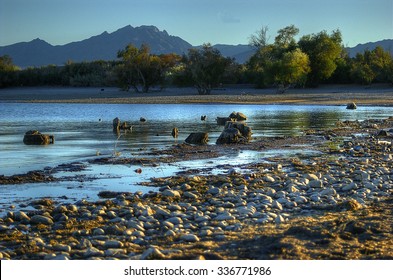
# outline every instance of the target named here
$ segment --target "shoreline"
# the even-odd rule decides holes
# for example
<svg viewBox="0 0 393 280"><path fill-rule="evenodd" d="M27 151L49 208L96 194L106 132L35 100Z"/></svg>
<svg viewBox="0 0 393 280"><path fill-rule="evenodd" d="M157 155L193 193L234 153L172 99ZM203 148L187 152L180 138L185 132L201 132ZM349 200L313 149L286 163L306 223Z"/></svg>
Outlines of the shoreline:
<svg viewBox="0 0 393 280"><path fill-rule="evenodd" d="M285 94L277 94L273 88L265 89L257 89L249 87L225 87L213 90L211 95L200 96L194 88L167 88L160 92L138 93L120 91L118 88L66 88L56 87L16 88L0 89L0 103L12 103L16 102L31 103L63 103L112 104L231 104L249 104L300 105L345 105L352 102L362 106L393 106L393 86L384 84L380 85L365 86L347 85L327 85L311 89L289 89Z"/></svg>
<svg viewBox="0 0 393 280"><path fill-rule="evenodd" d="M393 259L393 198L392 137L389 133L381 138L374 137L381 129L390 130L393 126L393 117L387 119L344 122L331 130L309 131L302 137L279 137L273 142L269 139L242 145L217 146L217 150L238 149L251 149L262 150L271 145L279 149L301 141L322 153L316 157L304 156L269 158L269 163L258 161L228 170L228 174L208 175L193 174L154 178L150 185L158 188L158 192L140 193L111 193L102 199L94 201L81 200L75 203L62 203L54 199L44 198L32 201L26 206L33 207L33 211L9 211L5 217L0 219L0 259L55 259L59 260L76 259L126 259L130 260L163 259L377 259ZM166 151L156 152L175 156L177 160L195 156L202 156L206 146L176 145ZM115 158L109 158L109 164L128 164Z"/></svg>

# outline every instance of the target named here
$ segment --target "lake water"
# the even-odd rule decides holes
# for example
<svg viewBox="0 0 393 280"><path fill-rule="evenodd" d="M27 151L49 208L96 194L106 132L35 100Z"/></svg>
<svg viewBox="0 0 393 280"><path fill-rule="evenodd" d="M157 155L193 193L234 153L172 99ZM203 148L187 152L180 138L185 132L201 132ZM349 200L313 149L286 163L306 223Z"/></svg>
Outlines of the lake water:
<svg viewBox="0 0 393 280"><path fill-rule="evenodd" d="M288 135L298 135L305 129L312 128L316 129L334 126L337 120L357 120L386 118L393 115L390 107L361 107L356 110L346 110L345 106L311 106L267 105L177 104L169 105L135 104L52 104L0 103L0 174L7 175L18 174L47 167L54 167L62 163L77 161L95 157L99 154L104 156L120 152L122 156L143 156L143 150L154 148L158 149L182 142L192 132L209 132L210 144L214 144L223 128L216 124L215 117L225 117L234 111L243 112L248 118L247 123L253 130L253 138ZM73 181L47 184L27 184L16 186L0 186L0 196L9 197L65 196L79 198L95 196L98 191L103 190L125 191L146 190L137 184L142 181L146 181L151 177L167 176L191 165L196 168L212 165L211 160L188 163L180 163L175 166L167 165L156 168L145 168L142 174L133 173L133 166L91 166L81 174L94 179L82 183ZM28 146L23 144L24 133L29 130L38 130L43 133L55 135L55 144L44 146ZM112 121L116 116L134 126L132 132L118 137L112 130ZM214 165L218 162L238 161L249 162L262 157L250 152L243 152L215 160ZM172 138L171 133L173 127L179 128L179 136L177 140ZM200 115L207 115L207 121L201 122ZM140 116L148 120L144 123L139 122Z"/></svg>

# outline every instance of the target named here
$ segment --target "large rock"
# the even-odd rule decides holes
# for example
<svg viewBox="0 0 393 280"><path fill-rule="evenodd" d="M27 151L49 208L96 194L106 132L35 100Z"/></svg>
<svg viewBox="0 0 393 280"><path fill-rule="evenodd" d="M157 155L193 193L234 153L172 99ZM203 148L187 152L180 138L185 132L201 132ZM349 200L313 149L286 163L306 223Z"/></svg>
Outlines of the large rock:
<svg viewBox="0 0 393 280"><path fill-rule="evenodd" d="M191 133L185 140L186 143L193 144L207 144L208 140L208 133Z"/></svg>
<svg viewBox="0 0 393 280"><path fill-rule="evenodd" d="M30 130L25 133L23 141L25 145L41 145L54 144L54 136L52 135L43 134L36 130Z"/></svg>
<svg viewBox="0 0 393 280"><path fill-rule="evenodd" d="M216 144L233 144L246 143L248 140L244 137L242 135L238 129L234 128L226 128L221 134L218 139L217 138Z"/></svg>
<svg viewBox="0 0 393 280"><path fill-rule="evenodd" d="M252 131L250 127L248 127L245 123L239 122L235 122L231 121L226 123L224 131L221 134L218 139L217 138L216 144L234 144L247 143L251 138Z"/></svg>
<svg viewBox="0 0 393 280"><path fill-rule="evenodd" d="M216 120L218 125L226 125L227 122L234 122L243 121L247 120L247 118L243 113L239 112L233 112L227 117L217 117Z"/></svg>
<svg viewBox="0 0 393 280"><path fill-rule="evenodd" d="M247 120L247 118L243 113L239 112L232 112L229 117L229 118L233 119L237 121L243 121Z"/></svg>
<svg viewBox="0 0 393 280"><path fill-rule="evenodd" d="M242 136L249 140L251 139L252 132L251 128L247 126L248 125L243 122L227 122L225 126L225 129L230 128L235 128L239 130Z"/></svg>

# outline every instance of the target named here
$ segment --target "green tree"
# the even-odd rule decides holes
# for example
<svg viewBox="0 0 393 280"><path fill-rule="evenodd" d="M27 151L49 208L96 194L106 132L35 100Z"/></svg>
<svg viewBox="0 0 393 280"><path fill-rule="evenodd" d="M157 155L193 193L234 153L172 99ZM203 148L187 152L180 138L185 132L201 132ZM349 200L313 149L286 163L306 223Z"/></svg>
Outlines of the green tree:
<svg viewBox="0 0 393 280"><path fill-rule="evenodd" d="M299 85L304 85L306 81L308 72L310 72L309 61L308 55L304 53L298 48L294 50L286 52L282 55L282 58L275 61L270 70L273 74L274 83L278 85L279 89L277 90L282 93L294 84Z"/></svg>
<svg viewBox="0 0 393 280"><path fill-rule="evenodd" d="M186 75L189 75L193 81L200 95L207 95L211 93L212 87L219 84L227 68L231 65L232 61L230 58L226 58L222 56L220 52L209 44L204 44L201 49L190 49L187 56L184 56L184 62L186 66Z"/></svg>
<svg viewBox="0 0 393 280"><path fill-rule="evenodd" d="M261 86L276 85L278 88L278 92L283 92L291 86L295 85L302 86L306 81L307 75L310 70L308 56L298 48L295 38L299 31L300 30L293 25L292 25L279 30L275 40L274 44L268 44L260 47L254 55L250 59L247 64L248 69L254 76L257 85Z"/></svg>
<svg viewBox="0 0 393 280"><path fill-rule="evenodd" d="M352 62L351 75L355 82L363 84L370 84L373 82L392 82L393 74L393 60L391 54L383 49L383 48L378 46L373 51L367 50L362 53L358 53Z"/></svg>
<svg viewBox="0 0 393 280"><path fill-rule="evenodd" d="M137 92L148 92L151 87L161 84L162 85L164 81L166 72L178 62L179 57L175 55L163 55L159 56L151 54L148 46L144 44L139 49L131 44L124 49L118 52L118 58L122 58L117 70L117 74L119 83L122 88L128 91L132 87Z"/></svg>
<svg viewBox="0 0 393 280"><path fill-rule="evenodd" d="M317 86L321 81L324 81L330 77L334 72L337 66L337 62L341 55L343 47L342 46L342 40L341 33L338 29L330 35L325 31L315 34L303 36L298 43L302 51L308 55L310 60L310 64L311 70L308 77L308 83L313 86Z"/></svg>
<svg viewBox="0 0 393 280"><path fill-rule="evenodd" d="M5 56L0 56L0 88L5 87L12 86L16 85L17 81L17 73L18 67L15 66L12 61L11 57L7 55L3 55Z"/></svg>

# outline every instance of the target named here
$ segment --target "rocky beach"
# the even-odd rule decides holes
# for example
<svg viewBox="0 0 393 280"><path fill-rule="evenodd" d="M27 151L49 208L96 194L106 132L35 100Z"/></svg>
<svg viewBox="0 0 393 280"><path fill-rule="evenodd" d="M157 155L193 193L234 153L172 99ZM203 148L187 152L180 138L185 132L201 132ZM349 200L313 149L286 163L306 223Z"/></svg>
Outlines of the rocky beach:
<svg viewBox="0 0 393 280"><path fill-rule="evenodd" d="M136 260L155 259L393 259L393 253L393 155L392 140L393 118L380 120L350 121L338 121L335 128L322 130L305 130L301 136L267 137L246 143L217 145L200 145L178 144L161 151L147 151L146 155L152 156L150 161L140 158L129 159L148 165L205 158L215 158L232 150L290 149L301 146L318 151L316 155L299 154L291 156L274 156L265 161L257 161L228 168L228 173L203 175L191 169L169 177L154 178L147 184L159 190L147 193L115 192L102 192L99 199L92 201L82 199L74 203L66 203L47 198L33 200L26 203L32 210L24 211L10 209L0 220L0 259L38 259L42 260L93 259L132 259ZM43 170L26 174L0 177L0 184L50 181L55 179ZM95 164L125 164L130 162L115 157L99 158ZM383 93L379 105L388 105Z"/></svg>

